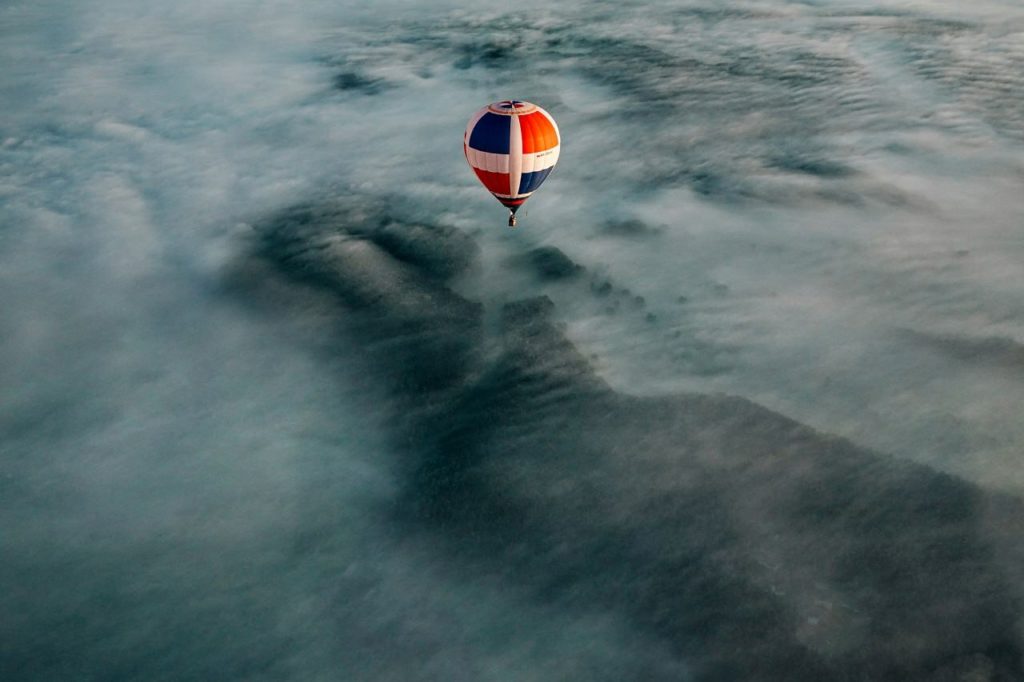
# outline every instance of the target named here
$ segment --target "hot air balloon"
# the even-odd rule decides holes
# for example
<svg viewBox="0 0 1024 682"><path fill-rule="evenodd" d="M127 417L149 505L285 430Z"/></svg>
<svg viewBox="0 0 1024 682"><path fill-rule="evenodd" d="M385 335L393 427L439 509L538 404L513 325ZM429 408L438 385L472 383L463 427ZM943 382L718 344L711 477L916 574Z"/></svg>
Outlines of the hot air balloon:
<svg viewBox="0 0 1024 682"><path fill-rule="evenodd" d="M506 100L488 105L474 114L467 126L464 138L464 151L468 162L480 181L510 212L508 225L513 228L516 224L515 212L544 181L559 159L560 137L557 125L548 112L533 103L516 100Z"/></svg>

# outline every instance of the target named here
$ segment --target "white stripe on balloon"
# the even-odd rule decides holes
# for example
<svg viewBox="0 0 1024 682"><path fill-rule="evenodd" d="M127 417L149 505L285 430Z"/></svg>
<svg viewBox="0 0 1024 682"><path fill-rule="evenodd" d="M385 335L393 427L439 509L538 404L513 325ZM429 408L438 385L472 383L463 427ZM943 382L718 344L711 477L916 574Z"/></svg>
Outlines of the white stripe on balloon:
<svg viewBox="0 0 1024 682"><path fill-rule="evenodd" d="M523 145L521 125L518 114L511 116L509 154L509 176L510 194L517 197L523 171Z"/></svg>

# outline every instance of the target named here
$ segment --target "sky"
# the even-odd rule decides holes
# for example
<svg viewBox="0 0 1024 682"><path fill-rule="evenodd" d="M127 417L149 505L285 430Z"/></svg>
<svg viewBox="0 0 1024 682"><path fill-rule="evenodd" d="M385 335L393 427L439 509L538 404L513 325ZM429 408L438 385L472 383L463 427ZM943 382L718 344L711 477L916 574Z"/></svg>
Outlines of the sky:
<svg viewBox="0 0 1024 682"><path fill-rule="evenodd" d="M1024 385L1024 9L1012 2L493 3L327 2L14 2L0 5L0 560L0 676L4 679L528 680L547 679L1017 679L1022 667L1019 610ZM503 208L477 184L458 146L467 118L488 101L525 98L552 112L563 135L559 166L508 231Z"/></svg>

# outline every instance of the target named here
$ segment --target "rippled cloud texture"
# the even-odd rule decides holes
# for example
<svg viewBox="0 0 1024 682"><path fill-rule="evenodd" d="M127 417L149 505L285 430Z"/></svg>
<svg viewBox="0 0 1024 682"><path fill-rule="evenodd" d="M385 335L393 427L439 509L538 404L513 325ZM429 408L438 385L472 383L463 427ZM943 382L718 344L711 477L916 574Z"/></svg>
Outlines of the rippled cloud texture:
<svg viewBox="0 0 1024 682"><path fill-rule="evenodd" d="M1024 12L1014 4L933 2L471 4L223 2L13 2L0 7L0 582L0 678L7 680L824 680L1022 680L1024 377ZM500 206L476 184L459 148L465 119L484 103L512 96L540 103L558 119L564 137L561 164L509 232Z"/></svg>

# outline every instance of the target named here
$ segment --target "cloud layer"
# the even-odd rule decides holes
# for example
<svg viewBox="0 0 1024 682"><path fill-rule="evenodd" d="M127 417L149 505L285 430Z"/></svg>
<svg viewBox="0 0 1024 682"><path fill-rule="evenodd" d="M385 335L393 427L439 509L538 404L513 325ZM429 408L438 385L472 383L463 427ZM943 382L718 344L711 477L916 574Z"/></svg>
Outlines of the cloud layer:
<svg viewBox="0 0 1024 682"><path fill-rule="evenodd" d="M1016 679L1021 677L1021 428L1024 276L1020 241L1024 14L1005 3L659 3L517 4L515 12L451 3L149 3L6 3L0 17L0 507L0 676L4 679L528 680L543 679ZM504 228L500 207L475 184L458 147L466 116L487 101L511 96L537 101L557 117L565 138L563 159L514 232Z"/></svg>

